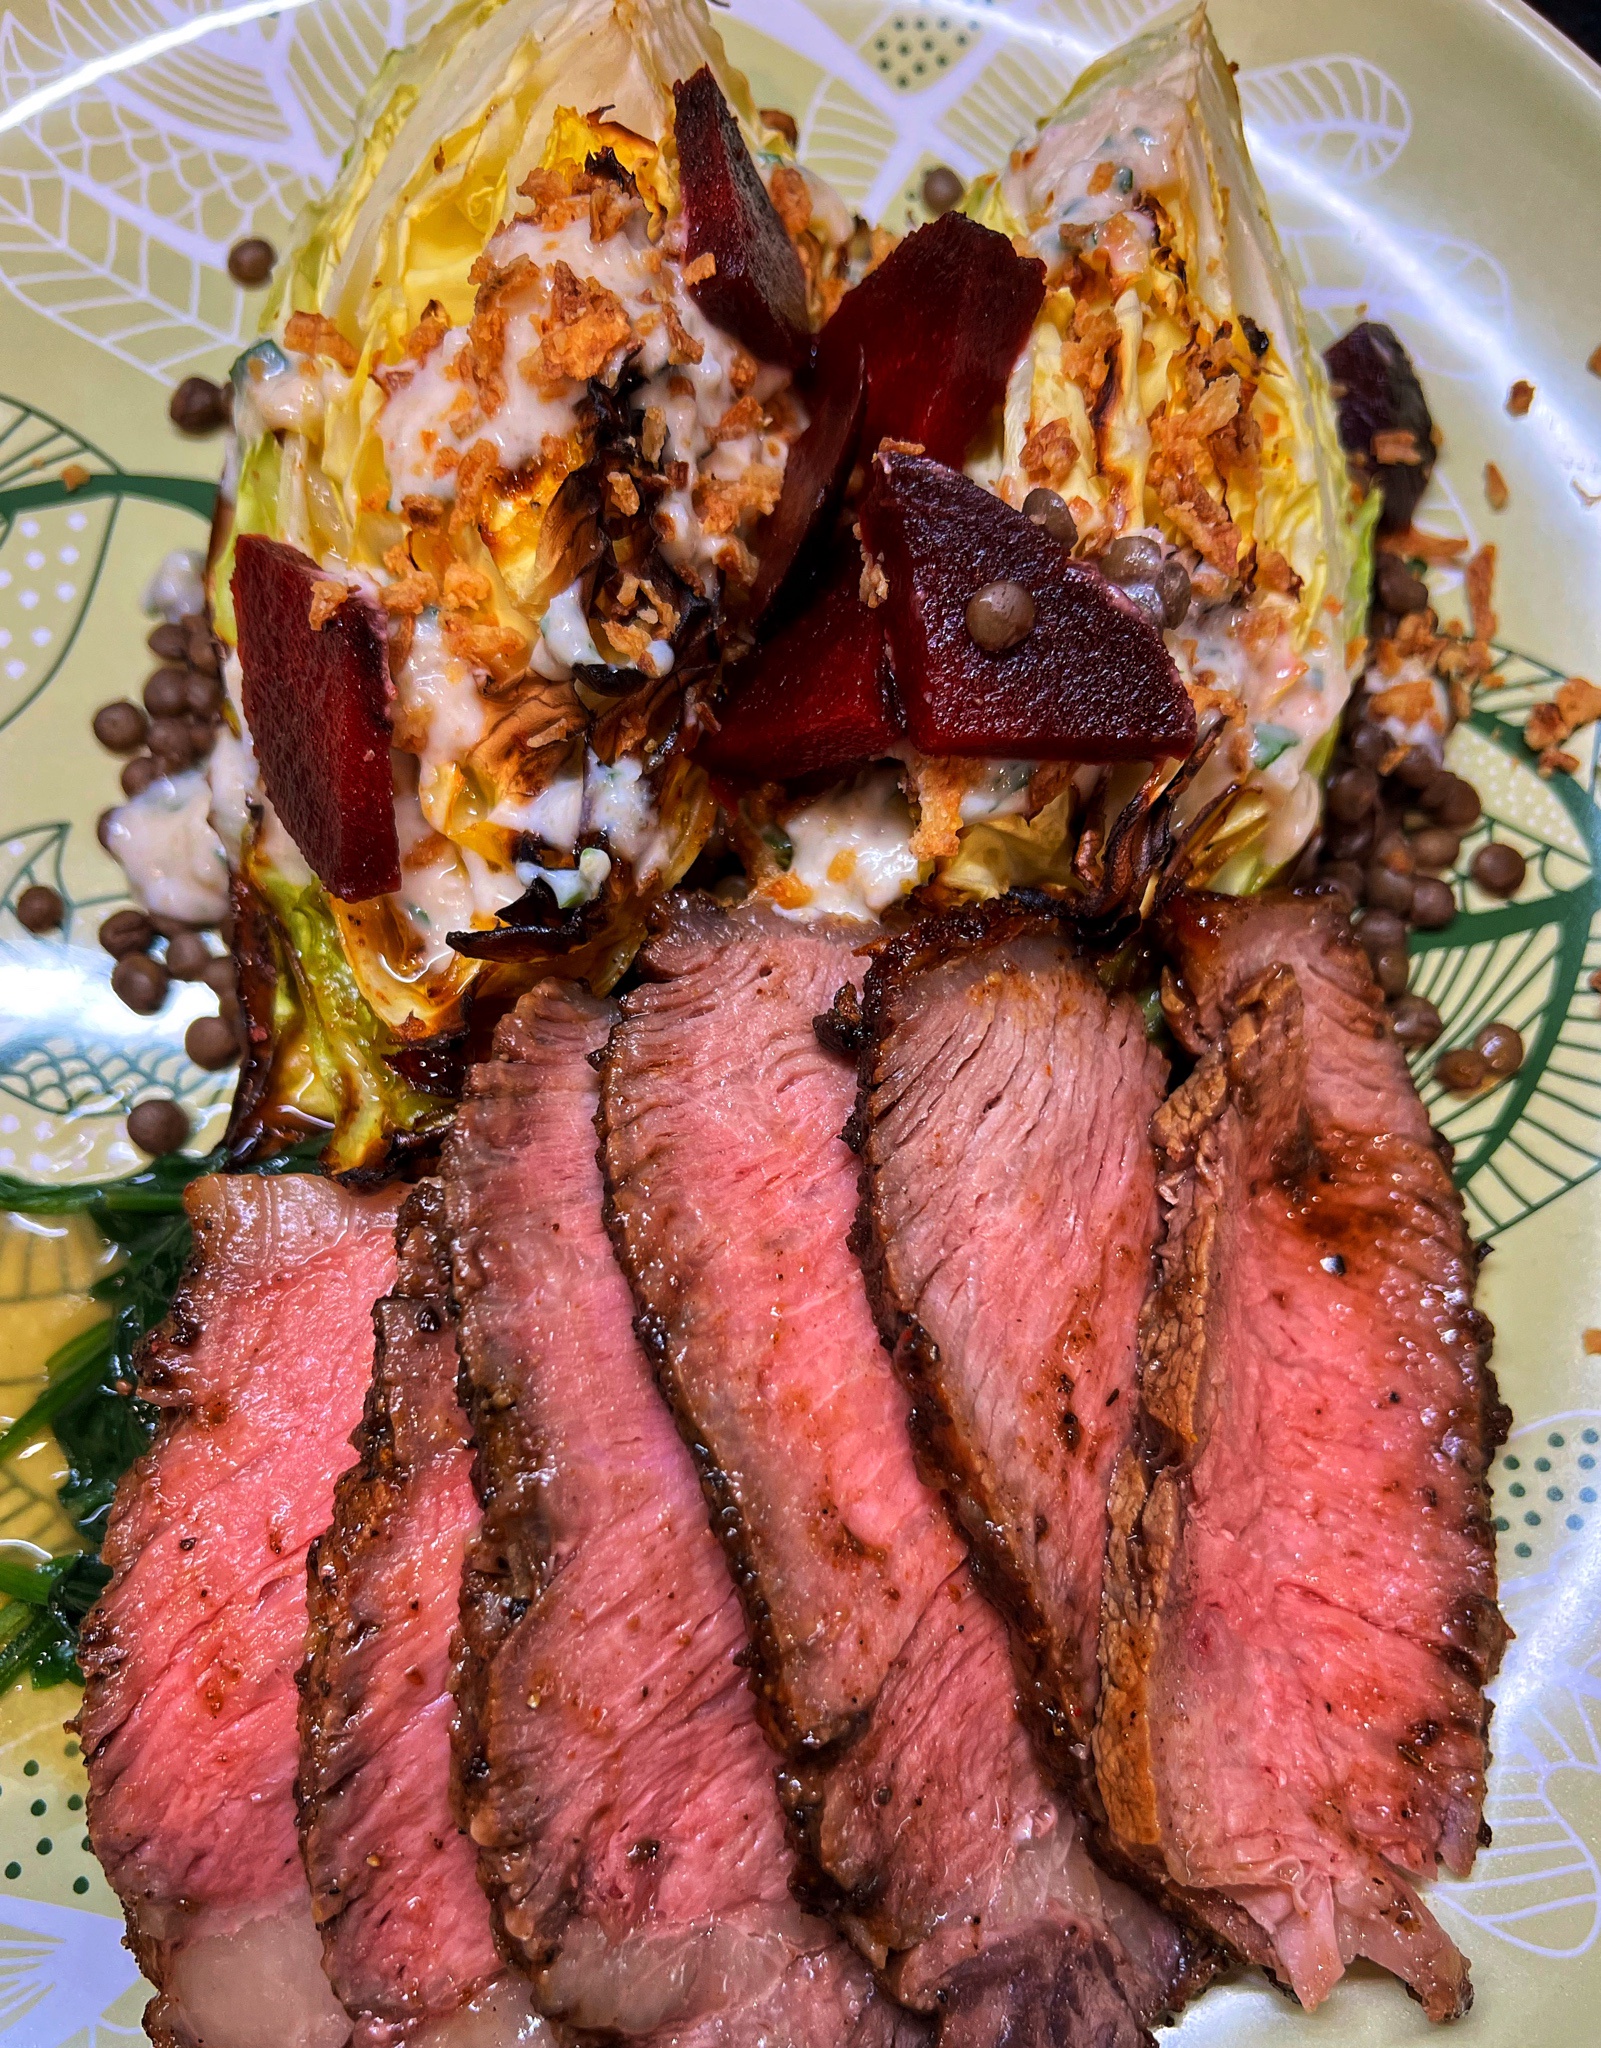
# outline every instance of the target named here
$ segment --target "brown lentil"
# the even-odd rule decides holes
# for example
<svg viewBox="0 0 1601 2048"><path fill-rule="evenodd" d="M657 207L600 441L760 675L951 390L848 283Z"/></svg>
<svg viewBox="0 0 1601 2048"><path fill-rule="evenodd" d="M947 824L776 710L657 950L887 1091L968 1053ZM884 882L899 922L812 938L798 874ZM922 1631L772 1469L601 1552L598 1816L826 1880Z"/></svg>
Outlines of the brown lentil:
<svg viewBox="0 0 1601 2048"><path fill-rule="evenodd" d="M1390 1012L1391 1026L1398 1041L1409 1050L1420 1050L1434 1043L1440 1035L1443 1027L1439 1012L1431 1002L1419 995L1408 993L1397 998Z"/></svg>
<svg viewBox="0 0 1601 2048"><path fill-rule="evenodd" d="M111 914L101 924L98 934L99 945L109 954L119 959L130 954L147 950L155 938L154 926L144 912L134 908L125 908Z"/></svg>
<svg viewBox="0 0 1601 2048"><path fill-rule="evenodd" d="M205 619L196 614L187 621L185 655L189 666L214 675L220 672L220 663L215 643Z"/></svg>
<svg viewBox="0 0 1601 2048"><path fill-rule="evenodd" d="M186 658L188 645L187 627L181 623L164 620L155 627L147 637L147 647L164 662L181 661Z"/></svg>
<svg viewBox="0 0 1601 2048"><path fill-rule="evenodd" d="M1461 836L1447 827L1431 825L1420 829L1411 836L1410 845L1416 867L1427 870L1442 871L1454 865L1460 852Z"/></svg>
<svg viewBox="0 0 1601 2048"><path fill-rule="evenodd" d="M1448 1050L1437 1058L1434 1069L1435 1077L1442 1087L1454 1093L1473 1094L1488 1078L1488 1064L1483 1055L1473 1048L1462 1047Z"/></svg>
<svg viewBox="0 0 1601 2048"><path fill-rule="evenodd" d="M1370 812L1377 799L1379 788L1378 777L1371 768L1356 765L1341 770L1332 779L1327 790L1327 808L1331 816L1344 823L1355 823Z"/></svg>
<svg viewBox="0 0 1601 2048"><path fill-rule="evenodd" d="M168 973L177 979L190 980L203 979L215 956L199 934L191 931L183 931L175 934L168 940L165 962Z"/></svg>
<svg viewBox="0 0 1601 2048"><path fill-rule="evenodd" d="M141 795L163 772L162 766L148 752L136 755L126 762L121 772L120 783L125 795L131 799Z"/></svg>
<svg viewBox="0 0 1601 2048"><path fill-rule="evenodd" d="M1125 583L1141 581L1152 582L1160 573L1164 560L1160 544L1146 535L1130 534L1117 537L1111 542L1101 560L1102 573L1112 582Z"/></svg>
<svg viewBox="0 0 1601 2048"><path fill-rule="evenodd" d="M187 1029L184 1042L187 1056L198 1066L209 1071L216 1071L234 1064L241 1055L236 1033L220 1015L195 1019Z"/></svg>
<svg viewBox="0 0 1601 2048"><path fill-rule="evenodd" d="M1410 969L1409 957L1403 946L1389 946L1381 949L1369 956L1374 978L1382 992L1388 997L1398 997L1406 991Z"/></svg>
<svg viewBox="0 0 1601 2048"><path fill-rule="evenodd" d="M1162 599L1164 625L1171 630L1177 628L1188 615L1193 595L1191 578L1188 571L1176 557L1169 557L1163 564L1154 581Z"/></svg>
<svg viewBox="0 0 1601 2048"><path fill-rule="evenodd" d="M143 952L129 951L118 960L111 976L111 986L121 1001L138 1014L149 1015L160 1010L167 997L169 981L165 968Z"/></svg>
<svg viewBox="0 0 1601 2048"><path fill-rule="evenodd" d="M1363 767L1376 770L1391 750L1391 743L1382 728L1369 721L1364 721L1352 727L1346 750L1354 762Z"/></svg>
<svg viewBox="0 0 1601 2048"><path fill-rule="evenodd" d="M191 436L204 436L220 430L228 421L231 411L228 389L198 375L183 380L175 390L169 403L169 417L178 430Z"/></svg>
<svg viewBox="0 0 1601 2048"><path fill-rule="evenodd" d="M1362 868L1354 861L1331 861L1323 867L1319 879L1336 888L1354 905L1362 900L1364 875Z"/></svg>
<svg viewBox="0 0 1601 2048"><path fill-rule="evenodd" d="M1465 830L1477 821L1481 813L1480 799L1472 784L1449 771L1442 770L1423 786L1419 799L1422 809L1439 823L1460 830Z"/></svg>
<svg viewBox="0 0 1601 2048"><path fill-rule="evenodd" d="M1325 853L1330 860L1364 863L1372 848L1376 831L1376 818L1371 814L1355 824L1346 826L1335 821L1330 825L1326 837Z"/></svg>
<svg viewBox="0 0 1601 2048"><path fill-rule="evenodd" d="M1507 1078L1517 1073L1523 1064L1525 1049L1521 1035L1511 1026L1503 1022L1492 1022L1480 1030L1474 1041L1474 1050L1483 1058L1490 1073L1498 1078Z"/></svg>
<svg viewBox="0 0 1601 2048"><path fill-rule="evenodd" d="M193 738L186 720L178 716L160 716L152 721L149 737L150 752L165 770L185 767L192 760L194 751Z"/></svg>
<svg viewBox="0 0 1601 2048"><path fill-rule="evenodd" d="M16 914L19 922L30 932L40 934L60 929L65 917L65 903L59 892L45 885L32 884L21 892L16 903Z"/></svg>
<svg viewBox="0 0 1601 2048"><path fill-rule="evenodd" d="M1369 953L1405 943L1406 927L1403 917L1387 909L1374 907L1366 911L1357 927L1358 938Z"/></svg>
<svg viewBox="0 0 1601 2048"><path fill-rule="evenodd" d="M210 718L220 707L222 691L218 676L198 670L190 670L186 682L186 710L193 715Z"/></svg>
<svg viewBox="0 0 1601 2048"><path fill-rule="evenodd" d="M1165 609L1160 589L1154 580L1141 579L1120 584L1122 595L1136 605L1157 633L1165 626Z"/></svg>
<svg viewBox="0 0 1601 2048"><path fill-rule="evenodd" d="M1044 486L1032 488L1025 497L1021 509L1026 517L1064 547L1072 548L1078 539L1076 522L1065 500L1056 492Z"/></svg>
<svg viewBox="0 0 1601 2048"><path fill-rule="evenodd" d="M1473 880L1489 894L1504 898L1514 896L1526 880L1527 863L1520 851L1506 843L1492 840L1480 847L1474 855L1470 867Z"/></svg>
<svg viewBox="0 0 1601 2048"><path fill-rule="evenodd" d="M175 665L159 668L146 680L142 692L145 706L151 717L158 719L175 717L187 707L188 670Z"/></svg>
<svg viewBox="0 0 1601 2048"><path fill-rule="evenodd" d="M228 954L213 959L199 977L218 995L231 999L237 996L237 978L233 959Z"/></svg>
<svg viewBox="0 0 1601 2048"><path fill-rule="evenodd" d="M138 706L127 700L116 700L101 707L94 716L93 729L96 740L111 753L123 755L134 753L143 744L147 728L146 716Z"/></svg>
<svg viewBox="0 0 1601 2048"><path fill-rule="evenodd" d="M1422 930L1440 930L1448 926L1455 916L1457 907L1455 895L1449 884L1435 877L1417 878L1414 884L1410 920L1415 927Z"/></svg>
<svg viewBox="0 0 1601 2048"><path fill-rule="evenodd" d="M1421 791L1441 774L1439 764L1428 750L1418 745L1407 748L1391 773L1404 788Z"/></svg>
<svg viewBox="0 0 1601 2048"><path fill-rule="evenodd" d="M965 183L953 169L942 164L929 169L922 182L923 203L932 216L939 217L950 212L959 204L965 193Z"/></svg>
<svg viewBox="0 0 1601 2048"><path fill-rule="evenodd" d="M1374 862L1367 870L1365 889L1366 901L1375 908L1393 912L1403 918L1411 911L1414 884L1411 875L1398 872L1379 862Z"/></svg>
<svg viewBox="0 0 1601 2048"><path fill-rule="evenodd" d="M227 253L227 269L234 281L245 287L259 286L269 279L277 259L273 245L262 237L248 237L234 244Z"/></svg>
<svg viewBox="0 0 1601 2048"><path fill-rule="evenodd" d="M977 646L989 652L1004 652L1018 645L1032 629L1035 616L1034 600L1022 585L1009 580L1001 580L981 586L968 601L965 617L967 631Z"/></svg>
<svg viewBox="0 0 1601 2048"><path fill-rule="evenodd" d="M180 1105L172 1099L156 1097L139 1103L128 1114L126 1125L129 1137L140 1150L153 1157L165 1156L179 1150L191 1135L190 1119Z"/></svg>

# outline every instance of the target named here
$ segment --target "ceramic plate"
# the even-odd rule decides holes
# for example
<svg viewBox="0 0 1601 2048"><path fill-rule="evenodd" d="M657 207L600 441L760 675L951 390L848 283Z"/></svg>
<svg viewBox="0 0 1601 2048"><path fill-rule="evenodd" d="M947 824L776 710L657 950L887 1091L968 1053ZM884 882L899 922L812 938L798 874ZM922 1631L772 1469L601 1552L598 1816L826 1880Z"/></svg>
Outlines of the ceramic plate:
<svg viewBox="0 0 1601 2048"><path fill-rule="evenodd" d="M1489 1848L1470 1882L1433 1887L1435 1910L1472 1959L1479 1996L1457 2042L1589 2048L1601 2006L1601 1183L1601 833L1592 727L1578 773L1541 780L1520 735L1528 705L1566 674L1601 676L1601 382L1585 365L1601 341L1601 73L1512 0L1216 0L1213 20L1237 70L1250 141L1320 343L1366 314L1393 323L1417 358L1446 443L1420 525L1498 546L1499 663L1452 755L1487 803L1463 862L1491 828L1528 855L1530 882L1510 905L1461 884L1463 911L1448 933L1419 937L1415 986L1440 1006L1453 1044L1498 1017L1524 1033L1529 1057L1515 1081L1466 1105L1424 1089L1455 1153L1473 1227L1490 1247L1482 1300L1500 1331L1494 1361L1516 1425L1494 1472L1505 1608L1517 1635L1497 1685ZM179 1092L208 1143L231 1083L188 1064L182 1036L203 998L181 985L160 1017L141 1021L112 998L94 930L123 895L94 823L116 794L115 767L87 732L96 705L137 691L145 672L140 590L167 548L202 544L216 444L182 442L165 421L167 389L190 370L217 376L252 333L259 300L228 281L223 256L247 232L282 242L290 214L332 174L381 51L428 28L444 0L249 0L206 11L183 0L21 0L0 14L0 801L0 1167L38 1177L100 1175L134 1165L121 1117L141 1092ZM969 175L997 161L1092 57L1163 11L1146 0L1036 0L925 11L867 0L736 0L716 17L758 100L794 111L803 155L866 215L900 223L934 162ZM135 2040L144 1996L84 1832L82 1766L62 1724L76 1700L65 1688L0 1700L0 2041L36 2048ZM19 1414L51 1348L96 1317L84 1291L104 1257L79 1225L10 1220L0 1232L0 1414ZM1192 2044L1410 2044L1431 2030L1396 1986L1358 1969L1314 2019L1250 1981L1211 1993L1171 2037ZM0 1473L0 1536L60 1547L59 1454L45 1441ZM32 881L58 888L71 911L63 934L33 938L12 909ZM1492 460L1510 486L1505 510L1491 511L1483 485ZM1517 378L1537 388L1525 418L1504 406Z"/></svg>

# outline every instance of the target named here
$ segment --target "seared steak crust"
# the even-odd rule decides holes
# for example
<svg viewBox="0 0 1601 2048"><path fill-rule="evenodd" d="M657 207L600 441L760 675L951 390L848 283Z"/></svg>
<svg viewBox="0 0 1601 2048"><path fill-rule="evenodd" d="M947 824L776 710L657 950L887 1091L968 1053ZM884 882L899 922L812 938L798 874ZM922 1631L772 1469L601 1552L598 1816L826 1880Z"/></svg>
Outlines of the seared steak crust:
<svg viewBox="0 0 1601 2048"><path fill-rule="evenodd" d="M460 1612L458 1787L503 1941L531 1974L539 2006L573 2025L690 2048L910 2048L909 2021L883 1997L845 1943L795 1904L770 1762L738 1660L744 1641L737 1598L705 1519L692 1467L631 1332L632 1303L604 1230L593 1121L598 1084L588 1056L603 1044L616 1010L568 985L543 983L498 1028L495 1062L474 1069L443 1164L464 1391L474 1420L483 1525L468 1554Z"/></svg>
<svg viewBox="0 0 1601 2048"><path fill-rule="evenodd" d="M1190 1027L1209 1050L1156 1120L1169 1220L1142 1331L1142 1424L1114 1479L1096 1752L1101 1790L1119 1844L1171 1882L1234 1900L1269 1936L1278 1972L1313 2006L1358 1953L1397 1973L1436 2019L1464 2011L1471 1997L1465 1964L1412 1888L1440 1866L1465 1875L1480 1837L1489 1708L1482 1691L1503 1647L1485 1472L1506 1423L1486 1364L1491 1330L1472 1305L1475 1259L1449 1171L1389 1030L1364 957L1330 906L1282 898L1255 906L1190 900L1170 915Z"/></svg>
<svg viewBox="0 0 1601 2048"><path fill-rule="evenodd" d="M1149 2020L1182 2000L1202 1967L1197 1950L1164 1919L1093 1870L1068 1814L1048 1793L1018 1716L1004 1624L973 1587L961 1543L913 1466L905 1395L878 1340L849 1238L856 1202L856 1166L839 1134L852 1107L852 1075L812 1029L842 982L858 977L859 926L791 923L760 908L725 913L693 901L673 908L643 957L648 982L629 995L607 1049L600 1121L614 1238L638 1300L638 1328L699 1465L713 1520L741 1584L764 1723L787 1763L780 1783L816 1889L905 2003L940 2015L941 2041L972 2046L1028 2041L1134 2048Z"/></svg>
<svg viewBox="0 0 1601 2048"><path fill-rule="evenodd" d="M336 1486L332 1527L312 1546L308 1562L308 1648L301 1679L299 1802L302 1846L329 1977L355 2022L357 2048L450 2038L452 2019L472 2038L511 2040L530 2015L527 1986L505 1972L476 1875L474 1849L450 1813L449 1645L456 1619L463 1553L478 1520L465 1418L456 1397L457 1362L454 1319L433 1237L444 1221L440 1184L428 1180L412 1190L400 1217L397 1285L373 1310L378 1350L351 1467ZM498 2032L482 2015L494 2010Z"/></svg>
<svg viewBox="0 0 1601 2048"><path fill-rule="evenodd" d="M1148 1128L1164 1094L1166 1069L1131 998L1110 996L1052 917L1003 901L929 920L879 950L866 977L856 1138L862 1158L857 1239L880 1330L913 1394L913 1426L926 1474L944 1488L1013 1627L1035 1722L1056 1775L1081 1785L1089 1776L1110 1471L1136 1420L1137 1328L1158 1227L1155 1161Z"/></svg>
<svg viewBox="0 0 1601 2048"><path fill-rule="evenodd" d="M140 1364L141 1391L165 1413L152 1448L121 1482L103 1551L114 1577L84 1627L79 1650L87 1684L79 1723L89 1778L88 1823L96 1853L125 1905L131 1948L159 1993L146 2015L152 2039L182 2048L340 2048L350 2028L325 1979L295 1829L296 1681L305 1635L307 1546L326 1526L371 1371L371 1303L393 1283L396 1195L357 1196L320 1177L289 1175L202 1178L185 1193L195 1237L193 1258L167 1321L147 1340Z"/></svg>

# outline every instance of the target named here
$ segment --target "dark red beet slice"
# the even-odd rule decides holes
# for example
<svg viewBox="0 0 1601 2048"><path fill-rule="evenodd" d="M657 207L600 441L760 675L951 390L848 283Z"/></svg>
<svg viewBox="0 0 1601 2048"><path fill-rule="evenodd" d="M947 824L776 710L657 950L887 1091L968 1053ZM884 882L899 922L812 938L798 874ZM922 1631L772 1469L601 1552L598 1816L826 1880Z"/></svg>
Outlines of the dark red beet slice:
<svg viewBox="0 0 1601 2048"><path fill-rule="evenodd" d="M913 232L843 300L819 337L818 383L851 377L854 348L861 348L869 392L862 445L871 452L883 437L920 443L931 458L958 467L1004 397L1006 382L1036 319L1044 294L1044 264L1018 255L1006 237L951 212Z"/></svg>
<svg viewBox="0 0 1601 2048"><path fill-rule="evenodd" d="M889 594L883 607L898 696L911 740L925 754L1015 756L1103 763L1185 756L1196 742L1196 716L1161 638L1134 605L1093 567L1070 557L1043 529L953 469L923 458L888 453L876 459L873 484L860 509L861 536L887 575ZM1035 601L1035 623L1021 643L1002 654L975 645L965 626L967 602L978 588L1003 579L1021 584Z"/></svg>
<svg viewBox="0 0 1601 2048"><path fill-rule="evenodd" d="M388 710L391 691L385 637L377 615L354 594L316 631L309 622L313 588L324 574L310 558L287 545L252 534L238 539L232 585L243 677L242 698L266 793L294 842L331 895L353 902L399 889L401 880L392 783Z"/></svg>
<svg viewBox="0 0 1601 2048"><path fill-rule="evenodd" d="M714 772L742 781L785 780L878 758L898 743L902 727L893 705L881 608L869 609L859 598L860 557L853 548L813 603L735 673L717 734L707 736L697 749L696 760Z"/></svg>
<svg viewBox="0 0 1601 2048"><path fill-rule="evenodd" d="M738 126L710 69L704 66L687 81L675 83L675 129L688 263L708 253L715 259L716 273L689 287L694 300L708 318L762 359L794 367L809 359L812 347L805 280L800 261L755 167Z"/></svg>
<svg viewBox="0 0 1601 2048"><path fill-rule="evenodd" d="M752 620L763 618L788 584L792 591L807 569L808 559L824 541L845 492L859 443L866 399L860 350L847 363L847 375L817 380L806 395L811 414L807 428L790 449L778 505L756 539L760 568L748 601Z"/></svg>

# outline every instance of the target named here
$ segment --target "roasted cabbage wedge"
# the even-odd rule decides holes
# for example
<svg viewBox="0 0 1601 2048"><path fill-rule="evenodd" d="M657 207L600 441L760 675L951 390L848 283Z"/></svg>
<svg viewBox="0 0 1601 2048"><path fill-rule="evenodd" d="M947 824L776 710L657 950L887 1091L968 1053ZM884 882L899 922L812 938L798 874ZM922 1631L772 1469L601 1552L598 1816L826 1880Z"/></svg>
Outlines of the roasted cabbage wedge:
<svg viewBox="0 0 1601 2048"><path fill-rule="evenodd" d="M258 533L315 563L331 607L351 597L380 617L388 638L399 890L348 903L308 869L259 786L247 787L224 836L255 917L257 977L275 963L271 1001L258 999L232 1140L245 1153L312 1119L331 1125L327 1163L342 1171L374 1168L395 1142L429 1135L449 1108L447 1048L551 964L606 986L632 957L650 900L685 874L711 829L715 810L683 743L695 700L713 674L722 614L756 578L762 523L778 501L789 447L806 423L789 364L766 359L704 310L716 261L687 255L674 88L709 73L713 116L748 146L797 269L807 326L825 315L851 222L835 198L795 166L785 137L759 119L699 0L476 0L381 68L334 188L299 220L257 342L235 365L232 514L217 533L207 581L213 620L226 649L238 648L232 577L238 537ZM314 728L304 735L306 774L339 778ZM234 722L248 748L238 657L227 662Z"/></svg>
<svg viewBox="0 0 1601 2048"><path fill-rule="evenodd" d="M1203 825L1187 852L1191 874L1224 889L1248 891L1281 870L1306 843L1320 816L1321 780L1363 651L1377 501L1354 487L1338 441L1331 395L1246 146L1236 89L1203 9L1185 8L1097 62L1001 171L971 189L968 210L1044 259L1049 291L1009 387L1001 436L969 468L1014 503L1042 485L1067 499L1083 545L1100 554L1118 537L1143 533L1179 555L1191 574L1195 602L1166 637L1204 720L1216 725L1210 755L1175 807L1177 822ZM1040 875L1044 812L1029 831L978 825L943 874L948 885L981 891ZM1056 858L1060 867L1072 854L1070 822Z"/></svg>

